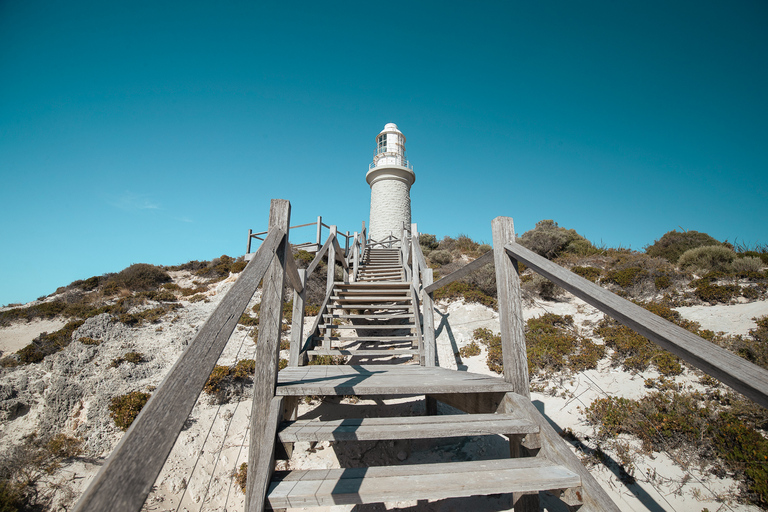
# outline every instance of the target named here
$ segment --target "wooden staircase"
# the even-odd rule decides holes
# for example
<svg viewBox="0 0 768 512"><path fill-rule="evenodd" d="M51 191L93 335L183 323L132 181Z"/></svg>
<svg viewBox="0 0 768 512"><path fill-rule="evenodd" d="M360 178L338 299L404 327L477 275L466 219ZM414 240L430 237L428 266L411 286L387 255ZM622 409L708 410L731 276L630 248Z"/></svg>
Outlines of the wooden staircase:
<svg viewBox="0 0 768 512"><path fill-rule="evenodd" d="M357 418L328 421L294 419L282 409L284 419L275 430L276 440L284 445L286 455L292 453L292 444L298 441L343 443L357 441L436 439L483 435L502 435L510 438L511 452L520 452L519 443L525 437L535 450L540 424L512 410L506 397L514 388L502 379L418 364L423 349L422 322L417 300L399 249L368 248L364 254L354 283L334 282L317 328L311 335L307 355L310 359L320 356L351 356L350 364L293 366L279 372L276 395L294 403L302 396L354 396L379 398L407 395L421 395L458 406L475 404L469 408L488 411L472 414L435 415L437 406L428 407L434 415L399 417ZM274 509L411 500L439 500L479 495L514 493L515 497L538 494L541 490L576 497L582 478L576 473L543 457L525 457L478 461L444 462L373 467L274 472L266 494L267 504ZM524 498L518 501L521 510L530 505Z"/></svg>

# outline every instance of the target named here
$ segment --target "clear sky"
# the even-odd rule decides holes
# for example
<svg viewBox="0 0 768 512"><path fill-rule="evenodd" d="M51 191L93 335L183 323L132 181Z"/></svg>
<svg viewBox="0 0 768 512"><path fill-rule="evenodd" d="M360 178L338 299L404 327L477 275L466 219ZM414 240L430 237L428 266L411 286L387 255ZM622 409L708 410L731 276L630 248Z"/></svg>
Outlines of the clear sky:
<svg viewBox="0 0 768 512"><path fill-rule="evenodd" d="M469 2L386 1L278 2L248 1L0 0L0 304L30 301L72 281L119 270L133 263L173 264L245 252L247 229L264 230L271 197L291 200L293 225L314 221L317 215L352 232L368 217L370 190L364 179L375 145L374 138L388 121L402 129L417 178L411 192L413 217L422 232L453 236L464 233L480 241L490 241L490 222L496 215L512 216L520 235L542 219L552 219L597 243L641 249L671 229L695 229L723 240L768 243L768 2L757 1L503 1ZM312 239L312 228L294 231L293 239Z"/></svg>

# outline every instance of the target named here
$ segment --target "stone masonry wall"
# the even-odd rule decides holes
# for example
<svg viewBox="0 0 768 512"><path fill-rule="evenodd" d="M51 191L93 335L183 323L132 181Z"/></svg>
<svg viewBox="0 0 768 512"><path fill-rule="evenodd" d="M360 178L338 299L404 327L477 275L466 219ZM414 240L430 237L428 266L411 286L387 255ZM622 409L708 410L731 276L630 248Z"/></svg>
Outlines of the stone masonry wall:
<svg viewBox="0 0 768 512"><path fill-rule="evenodd" d="M384 179L374 183L371 188L371 203L369 237L373 239L379 241L387 237L390 233L399 238L403 222L410 226L411 220L411 209L409 192L410 188L408 184L398 179Z"/></svg>

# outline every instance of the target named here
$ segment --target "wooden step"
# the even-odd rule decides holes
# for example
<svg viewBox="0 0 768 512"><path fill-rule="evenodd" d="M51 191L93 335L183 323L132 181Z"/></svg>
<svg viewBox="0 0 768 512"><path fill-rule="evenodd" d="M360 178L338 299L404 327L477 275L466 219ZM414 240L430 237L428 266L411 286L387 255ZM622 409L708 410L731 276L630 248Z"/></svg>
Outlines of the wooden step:
<svg viewBox="0 0 768 512"><path fill-rule="evenodd" d="M395 356L402 355L419 355L419 349L399 349L397 348L389 349L324 349L319 347L306 352L310 355L317 355L321 356L325 355L338 356L371 357Z"/></svg>
<svg viewBox="0 0 768 512"><path fill-rule="evenodd" d="M418 341L419 338L415 336L343 336L313 336L313 339L320 341L330 340L331 342L338 341L350 341L383 342L393 342L414 341Z"/></svg>
<svg viewBox="0 0 768 512"><path fill-rule="evenodd" d="M323 318L340 319L364 319L381 320L404 319L414 319L414 314L340 314L324 314Z"/></svg>
<svg viewBox="0 0 768 512"><path fill-rule="evenodd" d="M314 442L331 441L417 439L452 437L475 435L506 435L539 433L539 425L531 421L520 419L508 414L456 414L452 415L395 417L381 418L350 418L330 421L302 420L282 423L278 434L281 442L294 442L305 441Z"/></svg>
<svg viewBox="0 0 768 512"><path fill-rule="evenodd" d="M331 300L336 302L349 303L357 302L360 303L369 303L392 302L396 302L411 301L411 296L367 296L347 297L331 296Z"/></svg>
<svg viewBox="0 0 768 512"><path fill-rule="evenodd" d="M385 330L389 329L393 330L398 329L411 329L415 328L415 324L392 325L388 324L384 325L369 324L365 325L351 325L345 324L341 325L327 324L318 325L320 329L348 329L371 330Z"/></svg>
<svg viewBox="0 0 768 512"><path fill-rule="evenodd" d="M363 296L371 296L373 295L378 297L405 296L409 297L411 295L406 295L408 290L403 288L397 289L386 289L364 288L350 290L336 289L336 296L354 297Z"/></svg>
<svg viewBox="0 0 768 512"><path fill-rule="evenodd" d="M404 309L412 310L413 306L410 304L392 304L388 305L379 303L377 304L345 304L329 305L329 308L336 309L362 309L385 310L406 310Z"/></svg>
<svg viewBox="0 0 768 512"><path fill-rule="evenodd" d="M371 467L275 472L268 491L268 503L275 508L376 503L392 501L438 499L508 493L533 494L542 491L574 488L581 486L581 478L574 472L541 458L527 458Z"/></svg>
<svg viewBox="0 0 768 512"><path fill-rule="evenodd" d="M382 289L397 289L402 288L409 289L412 283L406 282L393 282L381 283L361 283L355 282L349 283L337 282L333 283L336 288L345 289L372 288L377 290Z"/></svg>
<svg viewBox="0 0 768 512"><path fill-rule="evenodd" d="M278 396L329 395L393 395L459 393L512 392L512 385L500 378L467 372L459 372L446 368L415 365L338 365L336 366L314 366L288 367L279 372L276 392Z"/></svg>

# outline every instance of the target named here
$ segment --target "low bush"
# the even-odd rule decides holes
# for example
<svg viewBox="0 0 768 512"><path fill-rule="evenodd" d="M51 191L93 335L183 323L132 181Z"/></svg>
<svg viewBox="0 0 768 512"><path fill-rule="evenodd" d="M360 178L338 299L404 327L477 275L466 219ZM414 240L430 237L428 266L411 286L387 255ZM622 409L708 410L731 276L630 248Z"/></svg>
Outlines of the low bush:
<svg viewBox="0 0 768 512"><path fill-rule="evenodd" d="M451 253L446 250L434 250L429 255L429 260L433 263L439 265L445 265L449 263L454 260Z"/></svg>
<svg viewBox="0 0 768 512"><path fill-rule="evenodd" d="M594 331L595 335L602 337L606 346L613 348L612 360L614 364L621 365L628 371L642 371L653 365L662 375L675 375L682 372L682 367L679 360L630 328L620 324L615 320L606 316L598 325ZM639 304L653 313L695 333L698 333L698 324L683 319L678 312L660 304L651 302Z"/></svg>
<svg viewBox="0 0 768 512"><path fill-rule="evenodd" d="M226 255L222 255L221 257L213 259L206 266L195 271L195 275L214 281L220 280L228 277L230 273L236 273L240 272L245 268L246 264L243 260L230 257Z"/></svg>
<svg viewBox="0 0 768 512"><path fill-rule="evenodd" d="M82 337L77 340L85 345L93 345L97 346L101 344L101 340L94 339L89 337Z"/></svg>
<svg viewBox="0 0 768 512"><path fill-rule="evenodd" d="M474 330L473 335L473 339L480 342L485 345L488 353L486 361L490 370L500 374L503 372L503 356L502 352L501 339L500 335L495 335L491 330L484 328L479 328Z"/></svg>
<svg viewBox="0 0 768 512"><path fill-rule="evenodd" d="M115 283L122 287L132 291L139 291L156 290L163 284L172 280L169 274L161 268L154 265L139 263L130 266L108 279L107 283L111 282Z"/></svg>
<svg viewBox="0 0 768 512"><path fill-rule="evenodd" d="M45 356L52 354L71 344L73 332L85 322L81 320L68 322L62 329L49 334L44 332L34 339L32 343L21 349L16 353L20 364L26 364L37 363L43 360Z"/></svg>
<svg viewBox="0 0 768 512"><path fill-rule="evenodd" d="M481 351L479 346L473 339L473 341L461 348L459 351L461 357L464 358L480 355Z"/></svg>
<svg viewBox="0 0 768 512"><path fill-rule="evenodd" d="M596 267L588 266L575 266L571 268L572 272L584 278L596 283L601 276L602 270Z"/></svg>
<svg viewBox="0 0 768 512"><path fill-rule="evenodd" d="M549 259L553 259L564 253L583 255L594 254L600 252L585 238L572 229L567 229L560 227L552 220L540 220L533 229L526 232L517 240L520 244L542 256Z"/></svg>
<svg viewBox="0 0 768 512"><path fill-rule="evenodd" d="M619 434L632 434L640 439L646 452L684 449L688 461L692 452L702 460L713 462L718 458L740 479L745 480L744 497L759 505L768 505L768 466L764 461L768 461L768 441L749 419L715 402L704 401L702 395L696 392L654 391L638 400L633 400L620 397L601 398L592 402L585 411L588 420L598 427L598 437L611 439Z"/></svg>
<svg viewBox="0 0 768 512"><path fill-rule="evenodd" d="M678 261L679 267L683 270L687 270L699 273L714 272L712 271L731 272L733 269L732 264L736 257L736 253L729 248L722 245L709 245L690 249L681 255Z"/></svg>
<svg viewBox="0 0 768 512"><path fill-rule="evenodd" d="M676 264L682 254L691 249L704 246L722 245L721 243L706 233L701 233L693 230L680 232L673 230L666 233L659 239L645 249L646 253L653 257L660 257L665 259L672 264Z"/></svg>
<svg viewBox="0 0 768 512"><path fill-rule="evenodd" d="M127 362L133 364L139 364L145 361L145 355L139 352L128 352L122 356L112 360L109 366L113 368L119 367L122 363Z"/></svg>
<svg viewBox="0 0 768 512"><path fill-rule="evenodd" d="M115 425L123 430L127 430L150 398L151 394L138 391L134 391L125 395L116 396L111 401L109 408L111 417L114 419Z"/></svg>
<svg viewBox="0 0 768 512"><path fill-rule="evenodd" d="M234 366L226 366L216 365L209 377L203 389L205 393L216 397L220 403L224 403L230 396L241 394L244 390L245 385L255 373L255 361L252 359L239 360Z"/></svg>
<svg viewBox="0 0 768 512"><path fill-rule="evenodd" d="M235 480L242 492L244 493L246 492L247 476L247 463L243 462L240 466L235 476Z"/></svg>
<svg viewBox="0 0 768 512"><path fill-rule="evenodd" d="M482 304L495 310L498 308L497 300L483 292L476 286L463 281L455 281L435 291L434 296L435 300L463 298L467 302L474 302Z"/></svg>
<svg viewBox="0 0 768 512"><path fill-rule="evenodd" d="M531 276L523 276L524 279L521 279L521 286L524 291L530 294L536 295L545 300L555 300L563 294L564 290L548 279L538 274L535 274Z"/></svg>
<svg viewBox="0 0 768 512"><path fill-rule="evenodd" d="M432 251L438 248L439 244L437 240L435 235L422 233L424 234L419 234L419 243L421 247L424 254L427 254Z"/></svg>
<svg viewBox="0 0 768 512"><path fill-rule="evenodd" d="M314 255L306 250L298 250L293 256L298 268L303 269L307 268L314 259Z"/></svg>
<svg viewBox="0 0 768 512"><path fill-rule="evenodd" d="M747 275L759 272L762 268L764 264L761 258L750 256L736 258L732 263L732 268L734 272L740 275Z"/></svg>

